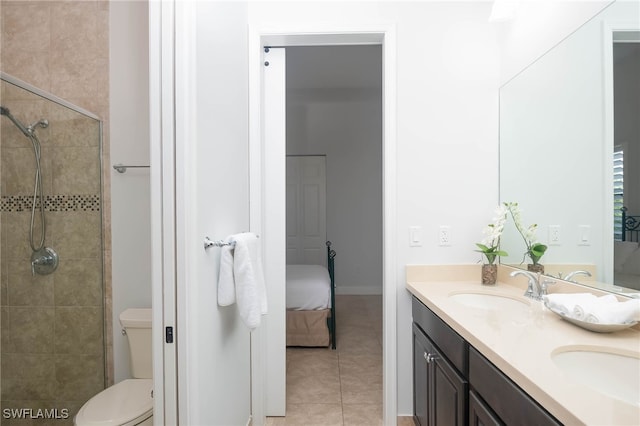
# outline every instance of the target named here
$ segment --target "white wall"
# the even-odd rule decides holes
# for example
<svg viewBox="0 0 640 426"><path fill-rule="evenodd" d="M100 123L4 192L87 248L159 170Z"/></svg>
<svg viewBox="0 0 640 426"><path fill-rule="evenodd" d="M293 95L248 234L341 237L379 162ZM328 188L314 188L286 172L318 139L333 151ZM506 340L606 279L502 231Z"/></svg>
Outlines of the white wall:
<svg viewBox="0 0 640 426"><path fill-rule="evenodd" d="M327 155L327 235L338 255L336 261L336 285L338 294L382 294L382 151L381 70L382 52L380 46L327 46L323 47L296 47L287 49L287 155Z"/></svg>
<svg viewBox="0 0 640 426"><path fill-rule="evenodd" d="M148 11L146 2L123 1L110 3L110 129L103 129L110 132L110 155L112 164L149 165L148 42ZM128 169L126 173L121 174L111 169L111 180L112 278L114 361L114 377L116 382L130 377L128 343L122 334L118 316L125 309L131 307L151 307L150 186L149 169Z"/></svg>
<svg viewBox="0 0 640 426"><path fill-rule="evenodd" d="M411 369L411 298L405 287L405 265L415 263L433 264L471 262L477 261L474 243L482 238L481 231L498 202L497 189L498 57L493 27L487 21L490 10L490 3L408 2L397 3L391 2L304 2L300 3L257 2L249 4L249 24L304 28L305 23L329 22L346 25L397 24L397 199L390 202L397 202L397 266L396 277L398 314L398 415L408 415L412 413ZM452 247L437 246L437 229L440 224L452 226ZM409 248L408 226L422 226L424 239L421 247Z"/></svg>
<svg viewBox="0 0 640 426"><path fill-rule="evenodd" d="M567 0L538 0L534 1L521 1L514 19L503 23L496 23L495 26L498 31L498 42L500 50L501 82L506 82L570 34L612 2L608 0L576 1Z"/></svg>

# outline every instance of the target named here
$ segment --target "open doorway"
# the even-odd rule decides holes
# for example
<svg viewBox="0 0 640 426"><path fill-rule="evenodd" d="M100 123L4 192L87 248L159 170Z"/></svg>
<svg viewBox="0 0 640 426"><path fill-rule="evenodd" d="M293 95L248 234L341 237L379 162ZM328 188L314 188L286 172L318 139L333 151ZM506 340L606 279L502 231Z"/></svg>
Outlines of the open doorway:
<svg viewBox="0 0 640 426"><path fill-rule="evenodd" d="M252 409L254 418L259 419L265 416L285 416L286 377L285 352L284 262L271 263L268 259L285 259L284 169L285 157L284 101L271 102L285 92L284 73L279 67L265 64L281 55L274 53L285 49L272 49L267 60L264 46L281 46L381 45L383 69L383 138L382 143L383 183L382 247L383 363L383 423L391 426L397 423L397 346L396 342L397 322L396 318L397 270L395 254L397 248L396 211L396 39L394 25L377 24L362 26L306 26L302 28L298 25L293 28L256 25L249 28L250 74L249 85L250 149L250 229L261 234L265 259L265 279L272 284L267 288L270 311L264 329L252 333L251 357L252 361ZM269 74L274 80L269 85L264 82ZM281 309L275 310L271 308L281 304Z"/></svg>
<svg viewBox="0 0 640 426"><path fill-rule="evenodd" d="M383 229L383 177L382 45L298 46L286 48L286 159L315 162L321 159L325 166L325 192L323 212L319 213L313 196L308 209L294 215L287 212L287 263L301 263L298 249L289 245L301 240L293 237L293 230L317 227L317 217L326 213L325 234L335 250L337 347L334 352L325 348L293 347L287 348L287 417L312 423L314 418L300 418L320 402L325 404L321 416L363 419L363 415L373 423L382 423L383 388L382 381L383 353L382 349ZM293 192L300 173L287 173L287 200L295 200ZM318 247L309 249L310 253L321 251L325 242L320 238L316 243Z"/></svg>

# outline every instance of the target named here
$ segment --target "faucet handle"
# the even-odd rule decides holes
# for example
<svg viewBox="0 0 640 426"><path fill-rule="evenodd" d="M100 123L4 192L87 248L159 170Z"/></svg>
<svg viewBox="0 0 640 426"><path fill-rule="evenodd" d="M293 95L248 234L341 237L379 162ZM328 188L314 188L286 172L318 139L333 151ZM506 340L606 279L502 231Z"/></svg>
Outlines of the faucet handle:
<svg viewBox="0 0 640 426"><path fill-rule="evenodd" d="M547 295L548 286L556 284L556 281L548 279L543 279L540 285L540 290L541 296Z"/></svg>

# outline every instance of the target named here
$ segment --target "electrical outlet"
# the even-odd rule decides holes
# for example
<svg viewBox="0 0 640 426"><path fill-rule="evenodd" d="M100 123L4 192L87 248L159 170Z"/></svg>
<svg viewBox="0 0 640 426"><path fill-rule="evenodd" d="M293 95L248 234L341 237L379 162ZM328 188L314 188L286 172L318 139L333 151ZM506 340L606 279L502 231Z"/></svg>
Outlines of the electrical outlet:
<svg viewBox="0 0 640 426"><path fill-rule="evenodd" d="M439 227L438 236L438 242L440 246L451 246L451 228L452 227L443 225Z"/></svg>
<svg viewBox="0 0 640 426"><path fill-rule="evenodd" d="M561 229L560 225L549 225L548 228L548 244L551 245L560 245L562 244L561 233Z"/></svg>

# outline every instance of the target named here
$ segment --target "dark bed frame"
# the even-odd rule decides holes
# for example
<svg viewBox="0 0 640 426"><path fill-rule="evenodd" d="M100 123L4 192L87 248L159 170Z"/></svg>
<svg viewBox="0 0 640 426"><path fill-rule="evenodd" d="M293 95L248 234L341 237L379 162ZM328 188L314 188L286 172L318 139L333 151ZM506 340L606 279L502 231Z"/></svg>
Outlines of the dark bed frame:
<svg viewBox="0 0 640 426"><path fill-rule="evenodd" d="M330 279L330 291L331 299L330 318L326 321L328 322L327 326L328 326L331 338L331 343L332 349L336 350L336 336L335 293L335 259L336 253L331 247L331 242L326 240L327 252L327 265L329 273Z"/></svg>
<svg viewBox="0 0 640 426"><path fill-rule="evenodd" d="M632 216L627 214L628 208L626 207L621 207L622 219L622 241L640 242L640 215L636 215Z"/></svg>

